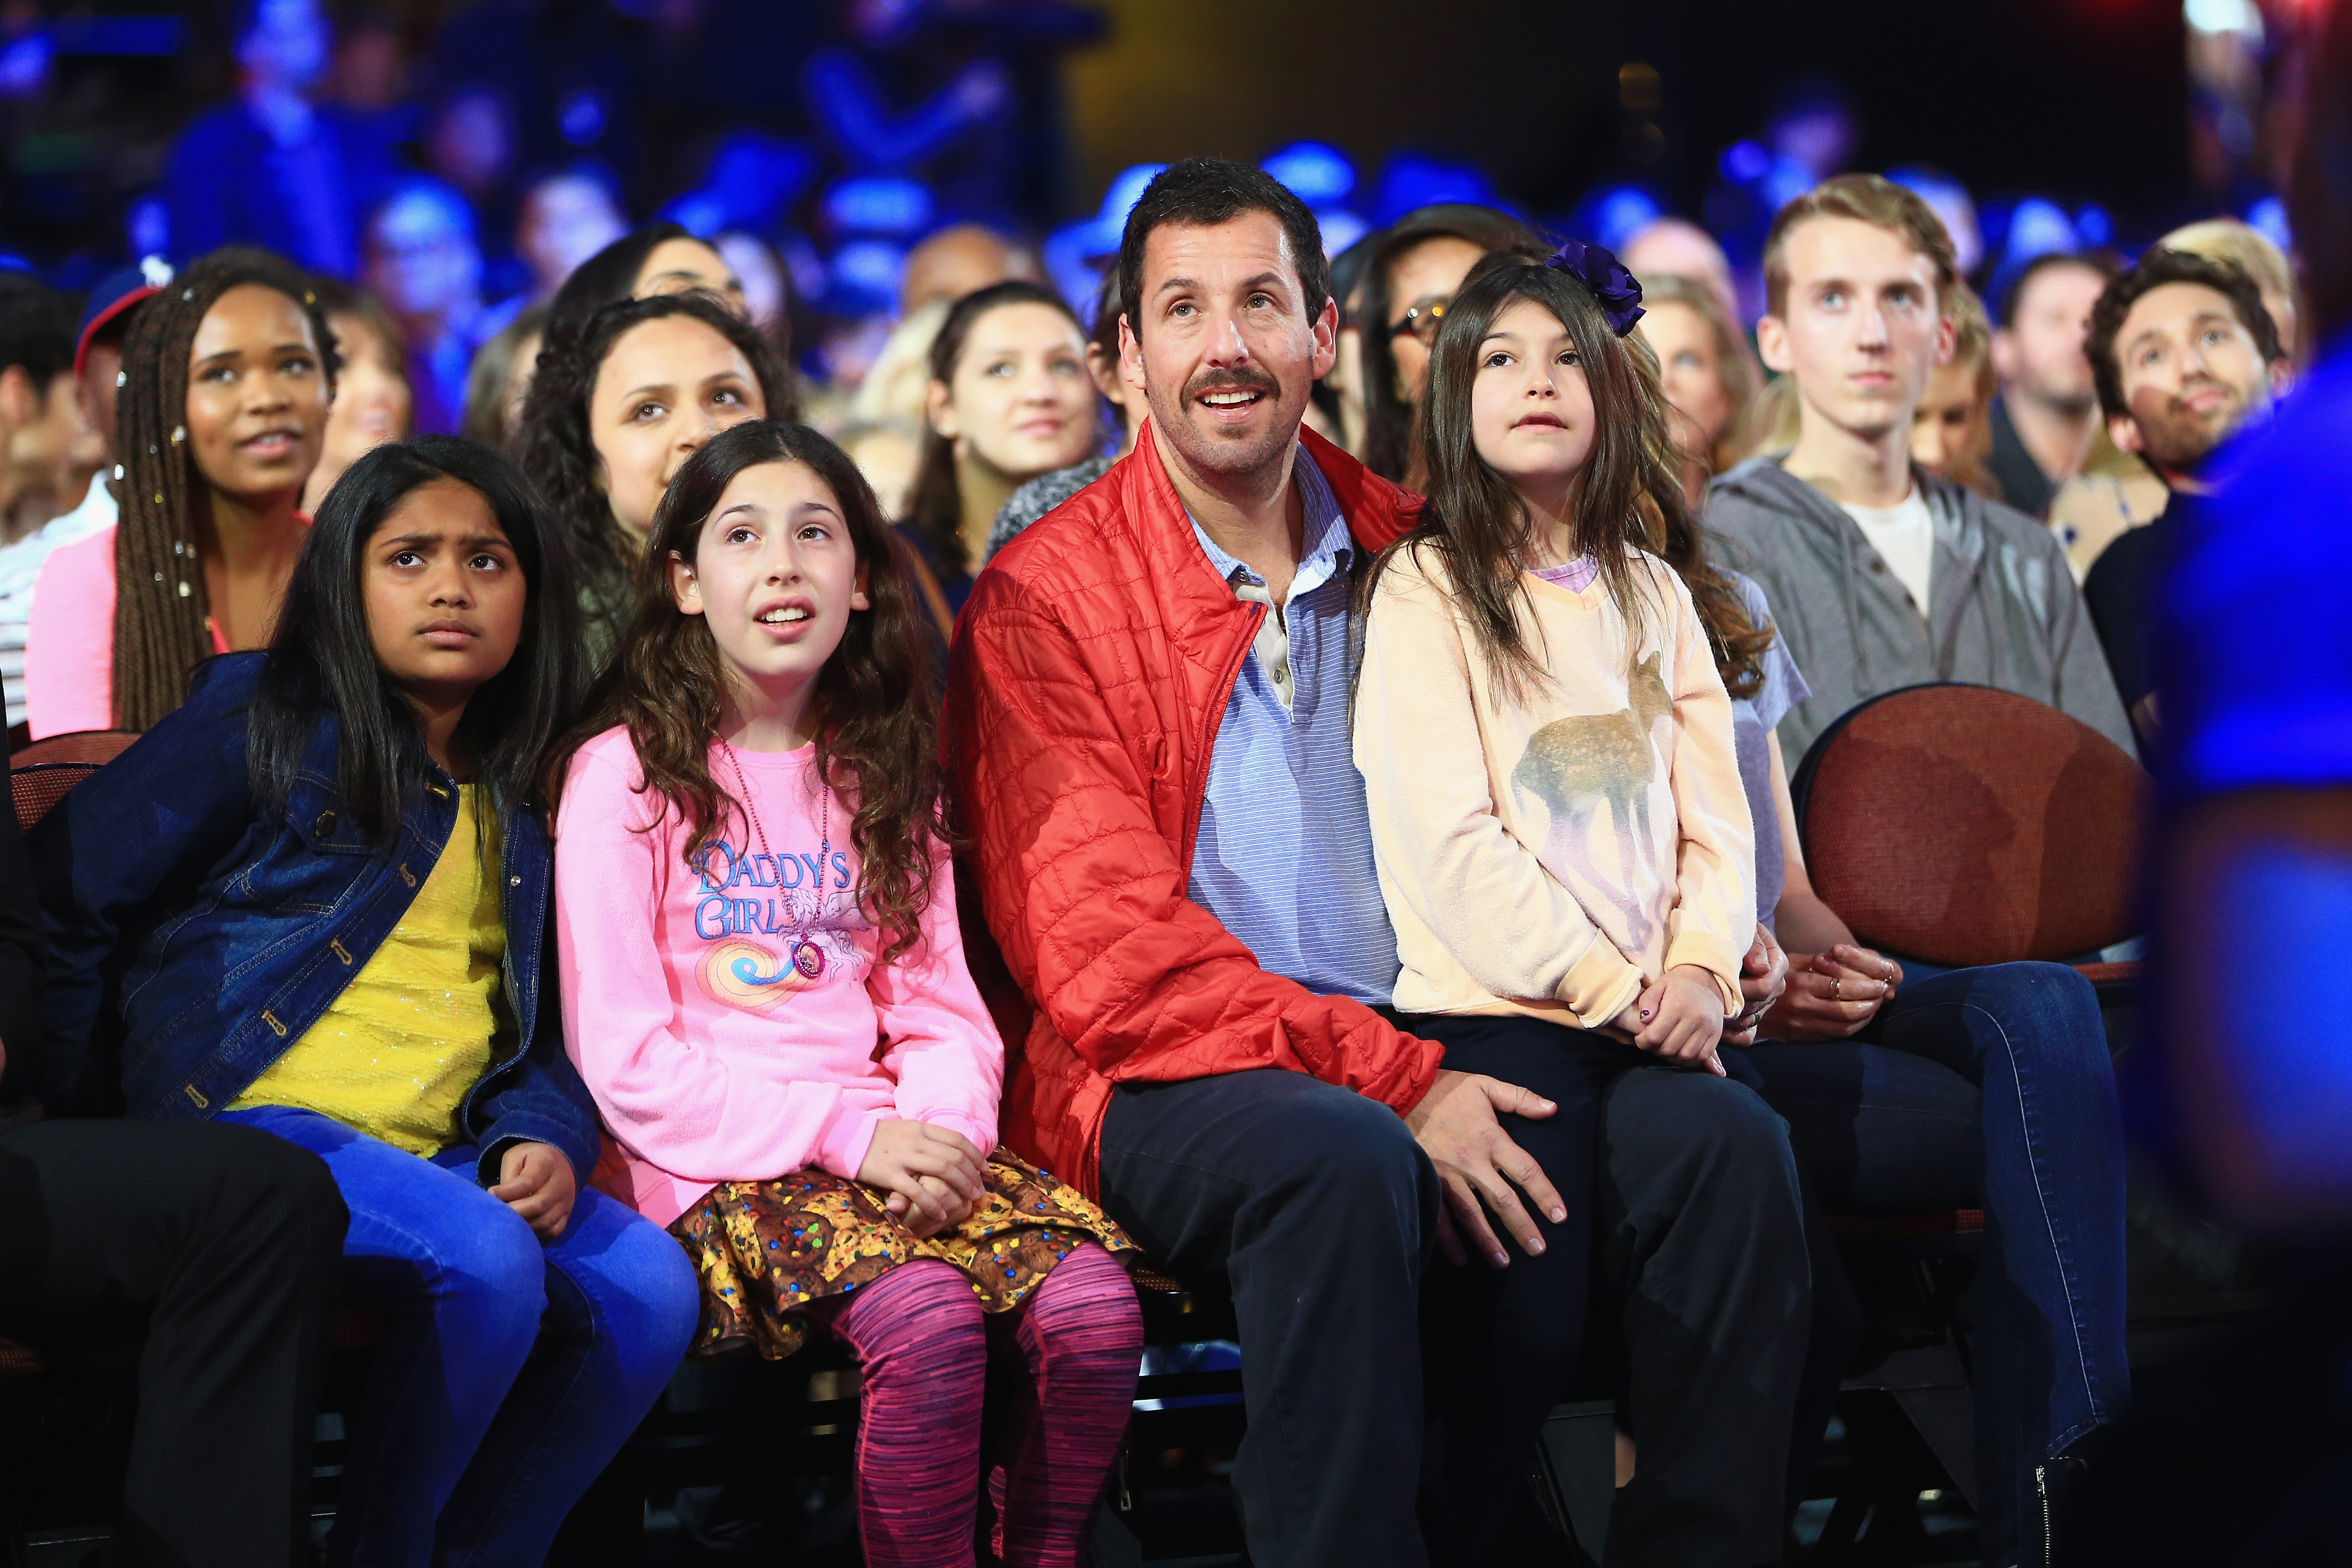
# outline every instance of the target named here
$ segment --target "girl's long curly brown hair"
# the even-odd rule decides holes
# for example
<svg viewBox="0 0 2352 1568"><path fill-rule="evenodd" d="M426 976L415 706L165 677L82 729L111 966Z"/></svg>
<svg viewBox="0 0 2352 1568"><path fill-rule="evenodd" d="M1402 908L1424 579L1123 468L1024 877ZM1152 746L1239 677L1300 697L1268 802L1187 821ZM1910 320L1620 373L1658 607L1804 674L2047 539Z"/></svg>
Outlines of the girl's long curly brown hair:
<svg viewBox="0 0 2352 1568"><path fill-rule="evenodd" d="M709 754L730 696L727 667L704 617L681 613L672 595L668 567L673 557L693 566L706 523L732 481L746 469L770 463L803 463L833 491L851 537L871 608L852 612L842 641L818 674L812 708L819 777L856 805L850 836L860 860L859 906L882 936L884 963L910 948L933 892L933 859L942 838L933 658L922 601L870 489L851 459L828 438L803 426L761 419L730 427L696 452L675 476L656 514L646 549L636 563L635 611L616 658L589 701L590 718L556 753L546 796L556 802L571 756L584 742L615 726L626 726L649 792L659 794L690 830L683 858L692 869L730 816L745 812L710 771Z"/></svg>

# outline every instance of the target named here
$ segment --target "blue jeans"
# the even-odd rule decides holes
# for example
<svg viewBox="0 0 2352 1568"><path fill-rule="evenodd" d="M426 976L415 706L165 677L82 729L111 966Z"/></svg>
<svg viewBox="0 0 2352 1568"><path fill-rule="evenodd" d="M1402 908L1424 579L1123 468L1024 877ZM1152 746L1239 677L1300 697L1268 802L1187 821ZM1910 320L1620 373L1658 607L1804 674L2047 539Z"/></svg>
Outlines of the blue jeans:
<svg viewBox="0 0 2352 1568"><path fill-rule="evenodd" d="M583 1186L562 1237L543 1245L526 1222L475 1183L476 1149L458 1146L427 1162L313 1112L264 1106L223 1116L272 1132L323 1158L352 1215L344 1247L344 1299L385 1317L385 1330L355 1419L329 1553L331 1564L538 1565L565 1516L658 1398L697 1328L699 1292L694 1270L674 1238L614 1200Z"/></svg>
<svg viewBox="0 0 2352 1568"><path fill-rule="evenodd" d="M1881 1213L1981 1204L1987 1230L1969 1313L1984 1563L2015 1563L2024 1531L2040 1528L2034 1469L2117 1415L2127 1396L2122 1131L2097 996L2086 979L2063 964L2014 962L1906 981L1860 1040L1822 1044L1769 1043L1723 1054L1727 1068L1755 1084L1787 1121L1797 1157L1822 1204L1840 1213Z"/></svg>

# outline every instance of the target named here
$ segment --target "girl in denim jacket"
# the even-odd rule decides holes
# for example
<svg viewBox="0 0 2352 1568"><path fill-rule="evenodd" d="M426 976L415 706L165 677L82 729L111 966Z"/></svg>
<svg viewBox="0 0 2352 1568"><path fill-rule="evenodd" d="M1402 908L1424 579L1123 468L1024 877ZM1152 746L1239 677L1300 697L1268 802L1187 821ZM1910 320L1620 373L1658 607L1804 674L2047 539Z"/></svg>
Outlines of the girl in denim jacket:
<svg viewBox="0 0 2352 1568"><path fill-rule="evenodd" d="M550 853L534 774L578 684L575 596L536 497L508 461L463 440L429 437L367 454L329 495L296 567L269 651L215 658L198 671L189 700L47 816L33 841L50 948L45 1070L53 1106L90 1096L94 1042L119 1043L122 1100L132 1116L227 1119L268 1130L323 1157L349 1205L346 1296L385 1318L384 1334L355 1424L329 1558L333 1563L539 1563L567 1511L658 1396L697 1323L697 1279L678 1247L656 1226L586 1185L598 1152L594 1111L562 1049L548 943Z"/></svg>

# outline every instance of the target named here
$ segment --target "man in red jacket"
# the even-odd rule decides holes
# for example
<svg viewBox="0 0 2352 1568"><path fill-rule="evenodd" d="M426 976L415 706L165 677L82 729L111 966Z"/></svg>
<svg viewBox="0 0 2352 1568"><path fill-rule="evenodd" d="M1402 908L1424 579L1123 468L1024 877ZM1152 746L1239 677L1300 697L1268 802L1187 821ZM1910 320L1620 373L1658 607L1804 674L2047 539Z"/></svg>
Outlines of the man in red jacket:
<svg viewBox="0 0 2352 1568"><path fill-rule="evenodd" d="M1012 1145L1096 1194L1164 1268L1233 1290L1243 1342L1249 1432L1234 1468L1251 1555L1262 1566L1423 1563L1414 1509L1423 1419L1415 1303L1426 1249L1444 1225L1492 1262L1506 1258L1485 1207L1529 1251L1543 1244L1514 1186L1555 1218L1561 1199L1497 1122L1497 1112L1542 1117L1551 1107L1523 1089L1440 1068L1440 1047L1401 1033L1381 1016L1398 971L1348 736L1351 587L1375 551L1408 528L1418 501L1299 428L1313 379L1330 366L1337 320L1315 220L1299 201L1256 168L1196 158L1163 173L1133 212L1122 251L1124 374L1148 395L1152 413L1133 456L1002 552L976 585L955 638L948 736L988 923L1034 1015L1005 1098L1004 1132Z"/></svg>

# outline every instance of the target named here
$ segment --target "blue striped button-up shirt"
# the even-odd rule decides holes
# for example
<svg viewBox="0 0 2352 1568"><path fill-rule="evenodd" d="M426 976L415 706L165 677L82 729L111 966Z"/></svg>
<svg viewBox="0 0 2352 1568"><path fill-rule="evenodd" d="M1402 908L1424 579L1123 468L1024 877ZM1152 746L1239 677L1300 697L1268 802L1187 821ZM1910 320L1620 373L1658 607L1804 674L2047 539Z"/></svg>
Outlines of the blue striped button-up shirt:
<svg viewBox="0 0 2352 1568"><path fill-rule="evenodd" d="M1352 761L1349 703L1352 650L1349 573L1356 549L1336 499L1310 457L1301 448L1293 467L1304 510L1303 554L1284 605L1275 605L1261 576L1224 551L1194 521L1195 537L1213 565L1241 598L1268 605L1217 731L1188 893L1254 952L1262 967L1317 992L1383 1005L1391 1000L1400 961L1376 876L1363 779Z"/></svg>

